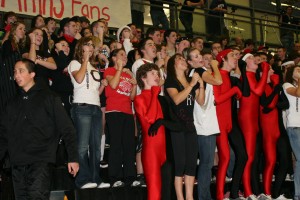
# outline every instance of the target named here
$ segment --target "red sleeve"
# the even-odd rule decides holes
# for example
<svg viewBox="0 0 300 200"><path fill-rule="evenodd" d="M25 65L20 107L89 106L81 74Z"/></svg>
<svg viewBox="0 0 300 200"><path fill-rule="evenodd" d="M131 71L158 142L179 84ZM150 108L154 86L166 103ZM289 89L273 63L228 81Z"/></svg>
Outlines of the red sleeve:
<svg viewBox="0 0 300 200"><path fill-rule="evenodd" d="M151 88L151 98L149 106L147 108L147 104L145 100L142 96L137 96L134 101L135 110L139 116L144 118L149 124L153 124L158 118L158 108L159 110L158 104L159 106L158 96L160 89L160 87L159 86L155 87L157 86ZM156 88L158 87L159 89Z"/></svg>
<svg viewBox="0 0 300 200"><path fill-rule="evenodd" d="M221 94L219 90L220 87L218 86L214 86L214 93L215 101L216 105L218 105L226 101L232 97L232 96L236 95L237 91L238 88L236 86L232 88L228 91L225 93Z"/></svg>
<svg viewBox="0 0 300 200"><path fill-rule="evenodd" d="M111 67L107 68L104 72L103 77L106 78L106 76L110 76L108 75L113 76L114 76L116 71L115 71L113 67Z"/></svg>

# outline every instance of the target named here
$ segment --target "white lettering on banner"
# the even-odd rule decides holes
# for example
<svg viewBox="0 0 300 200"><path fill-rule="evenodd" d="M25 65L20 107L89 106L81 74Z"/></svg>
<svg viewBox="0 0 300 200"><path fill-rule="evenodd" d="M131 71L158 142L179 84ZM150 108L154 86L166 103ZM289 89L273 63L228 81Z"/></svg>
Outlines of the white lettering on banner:
<svg viewBox="0 0 300 200"><path fill-rule="evenodd" d="M131 22L130 5L130 0L0 0L0 10L5 12L12 11L21 14L34 16L39 14L45 17L51 17L61 19L65 17L80 16L85 16L90 19L91 22L101 18L108 20L110 27L119 27L127 24Z"/></svg>

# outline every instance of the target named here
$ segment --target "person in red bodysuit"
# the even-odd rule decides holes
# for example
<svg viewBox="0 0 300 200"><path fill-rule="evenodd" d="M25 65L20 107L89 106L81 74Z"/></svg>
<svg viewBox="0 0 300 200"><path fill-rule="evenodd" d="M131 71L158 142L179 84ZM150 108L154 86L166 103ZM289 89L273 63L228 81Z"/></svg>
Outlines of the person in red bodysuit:
<svg viewBox="0 0 300 200"><path fill-rule="evenodd" d="M264 62L261 63L262 73L261 79L258 82L256 79L255 73L258 67L254 62L254 58L252 54L246 54L242 59L247 63L246 74L250 87L250 96L242 96L240 100L240 109L238 114L238 118L241 130L244 136L246 151L248 156L248 160L245 167L242 180L244 188L244 196L249 200L256 200L256 198L252 191L251 184L251 171L252 165L254 158L256 145L256 141L257 135L259 131L259 99L265 90L269 68L270 68L268 63Z"/></svg>
<svg viewBox="0 0 300 200"><path fill-rule="evenodd" d="M238 59L230 48L222 51L218 54L216 58L222 67L221 66L220 72L223 82L221 85L214 85L213 87L215 99L216 109L217 116L220 130L220 134L217 136L216 140L217 144L219 161L218 168L216 184L217 191L216 192L216 200L223 200L224 196L224 189L226 173L228 166L230 158L230 148L228 139L228 135L232 128L232 124L231 103L232 105L231 97L236 95L238 98L242 96L242 94L240 90L237 86L231 87L231 83L229 74L231 70L233 70L237 64Z"/></svg>
<svg viewBox="0 0 300 200"><path fill-rule="evenodd" d="M152 63L148 63L143 65L138 69L136 74L137 82L142 91L140 95L136 96L134 103L136 114L141 124L143 137L142 161L144 170L144 173L147 185L147 200L159 200L163 198L161 193L162 189L161 166L166 162L166 148L165 127L174 131L184 129L179 124L177 120L173 120L174 122L168 119L166 112L169 108L163 97L159 95L161 88L159 85L160 81L160 74L158 66ZM169 110L169 115L171 115Z"/></svg>
<svg viewBox="0 0 300 200"><path fill-rule="evenodd" d="M260 124L262 132L263 142L263 149L265 160L264 170L263 175L263 182L264 194L259 195L264 197L264 199L272 199L271 194L271 190L272 178L274 169L276 162L276 147L277 141L280 135L278 120L278 112L277 108L278 98L281 86L279 84L279 75L274 74L274 70L270 69L268 74L268 78L267 82L270 84L267 84L264 92L260 100Z"/></svg>

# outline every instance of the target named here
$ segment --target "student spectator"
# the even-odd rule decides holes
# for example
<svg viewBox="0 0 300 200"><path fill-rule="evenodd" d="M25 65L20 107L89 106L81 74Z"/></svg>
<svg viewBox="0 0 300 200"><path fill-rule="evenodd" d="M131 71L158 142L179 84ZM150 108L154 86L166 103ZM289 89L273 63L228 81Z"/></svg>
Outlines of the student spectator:
<svg viewBox="0 0 300 200"><path fill-rule="evenodd" d="M150 27L147 29L146 36L147 37L153 38L152 39L156 45L160 45L162 42L162 40L160 30L159 28L151 27Z"/></svg>
<svg viewBox="0 0 300 200"><path fill-rule="evenodd" d="M90 22L88 18L85 16L81 16L80 18L79 16L79 20L81 24L82 29L83 28L88 28L90 26Z"/></svg>
<svg viewBox="0 0 300 200"><path fill-rule="evenodd" d="M46 200L50 198L50 194L52 171L52 167L56 160L56 152L60 135L64 138L68 155L68 171L74 178L79 170L76 138L75 130L71 121L63 107L59 97L52 92L42 87L39 83L34 81L35 73L35 63L27 59L23 59L17 62L14 68L14 78L20 89L19 93L9 101L3 114L1 114L0 123L0 161L8 150L10 159L15 198L20 199L28 198L29 199L41 199Z"/></svg>
<svg viewBox="0 0 300 200"><path fill-rule="evenodd" d="M101 134L102 126L101 121L102 115L100 107L100 100L99 96L105 88L105 82L101 82L101 87L100 84L101 78L97 69L94 65L94 45L91 37L83 37L78 42L76 46L74 58L69 65L68 69L74 88L74 98L71 113L72 118L77 131L78 143L78 149L80 170L75 180L76 187L81 189L92 188L105 188L110 186L109 184L103 182L100 176L100 154Z"/></svg>
<svg viewBox="0 0 300 200"><path fill-rule="evenodd" d="M168 56L170 56L170 57L174 55L175 55L176 51L176 41L178 37L176 32L177 31L170 29L164 32L164 39L166 44L166 48Z"/></svg>
<svg viewBox="0 0 300 200"><path fill-rule="evenodd" d="M109 171L109 177L112 187L121 187L125 185L131 185L136 177L135 162L135 140L134 119L132 109L132 101L136 94L136 81L133 75L129 69L124 68L127 62L126 52L122 49L116 49L111 54L111 58L112 66L106 69L104 73L104 78L108 81L108 85L105 89L105 93L107 98L106 103L106 118L108 129L110 136Z"/></svg>
<svg viewBox="0 0 300 200"><path fill-rule="evenodd" d="M73 86L70 77L68 73L68 68L67 68L70 62L71 61L69 56L70 50L69 44L68 44L66 40L62 39L59 39L55 45L55 47L52 53L53 58L57 66L57 69L52 71L51 72L52 85L49 87L54 91L60 96L66 110L69 115L70 115L71 106L73 93Z"/></svg>
<svg viewBox="0 0 300 200"><path fill-rule="evenodd" d="M121 44L122 44L125 50L126 54L127 55L129 51L133 49L133 46L131 41L132 37L132 32L130 28L131 27L125 26L123 26L119 28L117 32L117 41Z"/></svg>
<svg viewBox="0 0 300 200"><path fill-rule="evenodd" d="M77 33L77 31L76 22L69 18L63 18L60 22L60 29L64 30L63 31L63 35L61 38L66 40L68 42L70 49L70 51L69 56L70 60L74 58L73 57L75 52L75 47L78 40L75 37Z"/></svg>
<svg viewBox="0 0 300 200"><path fill-rule="evenodd" d="M1 36L0 37L0 47L9 37L9 36L12 24L13 24L17 21L17 17L15 13L11 11L6 13L5 14L3 19L4 21L4 25L5 25L4 29L0 31L1 34L1 31L3 35Z"/></svg>
<svg viewBox="0 0 300 200"><path fill-rule="evenodd" d="M167 69L167 78L164 86L166 90L166 94L171 98L172 108L175 112L176 115L181 121L185 127L185 131L173 133L171 131L171 137L174 155L175 175L175 180L174 182L177 199L184 199L183 192L183 178L184 176L185 194L186 199L193 199L193 192L196 169L197 161L197 136L195 127L193 123L193 117L194 99L196 99L201 106L204 95L203 84L198 73L194 73L190 82L185 73L188 67L186 60L180 54L176 54L169 59ZM194 87L198 82L199 80L200 86Z"/></svg>
<svg viewBox="0 0 300 200"><path fill-rule="evenodd" d="M185 37L180 37L180 38L176 40L176 53L182 54L184 49L188 48L190 47L190 43L188 39Z"/></svg>
<svg viewBox="0 0 300 200"><path fill-rule="evenodd" d="M43 33L42 29L38 28L34 28L29 32L28 37L29 35L29 39L27 42L27 48L25 52L22 56L23 58L27 58L31 60L36 63L36 71L35 69L36 77L36 81L42 81L41 85L48 86L49 86L50 70L56 70L57 68L56 64L53 58L50 53L49 49L45 49L48 48L43 46Z"/></svg>
<svg viewBox="0 0 300 200"><path fill-rule="evenodd" d="M211 44L211 53L213 57L213 59L216 59L216 56L219 55L217 54L223 50L220 43L219 42L215 42Z"/></svg>
<svg viewBox="0 0 300 200"><path fill-rule="evenodd" d="M91 30L88 26L87 28L83 28L81 32L82 37L89 37L93 35Z"/></svg>
<svg viewBox="0 0 300 200"><path fill-rule="evenodd" d="M191 41L191 47L193 47L199 49L200 52L202 52L203 48L204 41L202 37L194 37Z"/></svg>
<svg viewBox="0 0 300 200"><path fill-rule="evenodd" d="M1 55L3 59L9 58L12 55L16 53L20 54L21 56L24 52L26 38L25 35L25 24L22 22L15 22L11 27L9 32L9 36L7 40L3 43L2 48L3 49L5 49L5 51L3 50Z"/></svg>

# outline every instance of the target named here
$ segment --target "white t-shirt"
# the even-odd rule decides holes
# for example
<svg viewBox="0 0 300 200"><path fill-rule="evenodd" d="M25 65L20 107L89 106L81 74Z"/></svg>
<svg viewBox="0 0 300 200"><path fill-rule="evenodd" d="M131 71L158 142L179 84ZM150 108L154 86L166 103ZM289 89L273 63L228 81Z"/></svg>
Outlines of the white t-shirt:
<svg viewBox="0 0 300 200"><path fill-rule="evenodd" d="M300 127L300 99L297 97L291 95L286 92L287 89L293 87L295 88L295 86L289 83L284 83L283 86L284 91L289 101L289 109L286 110L287 123L287 127ZM298 109L298 113L297 111Z"/></svg>
<svg viewBox="0 0 300 200"><path fill-rule="evenodd" d="M68 71L70 75L72 83L74 87L74 92L73 103L85 103L100 106L100 99L99 92L100 82L95 80L92 76L91 71L96 69L88 62L86 74L82 83L77 83L72 74L73 71L77 71L80 69L81 65L77 60L72 60L69 65L68 67ZM100 76L99 72L93 71L93 75L95 79L100 80Z"/></svg>
<svg viewBox="0 0 300 200"><path fill-rule="evenodd" d="M213 86L209 84L206 84L205 95L205 102L203 106L200 106L195 100L193 114L194 119L194 123L197 133L197 135L203 135L207 136L215 134L220 133L218 121L216 111L216 107L214 104Z"/></svg>

